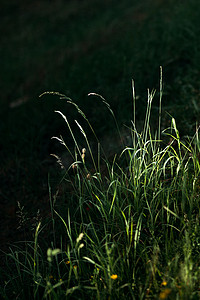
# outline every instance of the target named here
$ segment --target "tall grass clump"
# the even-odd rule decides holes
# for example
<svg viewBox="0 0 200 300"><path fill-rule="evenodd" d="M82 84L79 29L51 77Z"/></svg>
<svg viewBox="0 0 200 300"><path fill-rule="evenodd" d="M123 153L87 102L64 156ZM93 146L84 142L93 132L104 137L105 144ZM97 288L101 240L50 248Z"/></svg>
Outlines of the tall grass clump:
<svg viewBox="0 0 200 300"><path fill-rule="evenodd" d="M73 146L66 143L63 137L55 137L66 149L73 161L67 168L61 158L54 154L62 168L60 184L61 196L53 192L49 183L50 208L51 218L48 222L39 222L36 228L33 242L28 242L21 248L12 249L6 256L7 261L0 292L5 299L17 298L22 299L115 299L123 298L132 299L199 299L200 259L199 189L200 185L199 176L200 170L199 155L200 145L198 127L192 138L181 139L175 119L171 116L171 125L163 130L161 121L162 79L160 85L160 105L157 125L151 126L151 110L155 92L148 91L146 115L142 131L138 132L135 114L137 106L133 83L133 119L130 123L129 132L131 142L116 154L108 158L84 112L70 99L60 93L53 93L77 109L82 118L83 122L75 120L75 124L80 131L80 135L76 136L73 127L62 112L56 111L63 119L73 139ZM114 114L110 106L102 96L92 93L89 97L96 97L105 104L117 124ZM86 124L96 142L97 150L94 149L94 142L84 129L82 123ZM85 147L80 147L80 136L84 138L81 143ZM119 138L123 139L118 127Z"/></svg>

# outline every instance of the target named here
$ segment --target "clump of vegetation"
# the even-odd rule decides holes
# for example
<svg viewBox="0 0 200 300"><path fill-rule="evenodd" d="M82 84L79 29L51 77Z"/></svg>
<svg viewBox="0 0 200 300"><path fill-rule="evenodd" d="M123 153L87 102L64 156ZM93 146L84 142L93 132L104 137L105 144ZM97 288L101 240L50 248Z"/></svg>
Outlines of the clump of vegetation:
<svg viewBox="0 0 200 300"><path fill-rule="evenodd" d="M184 1L132 0L120 1L116 0L52 1L45 0L32 4L27 1L10 1L2 0L2 5L0 22L2 28L0 53L3 58L1 64L2 77L0 82L1 86L1 109L0 114L2 135L0 147L0 173L2 206L0 212L2 227L0 234L3 249L7 249L7 244L22 239L21 234L29 239L29 227L16 232L16 211L18 211L18 202L28 213L29 223L39 210L41 215L45 214L48 203L47 187L47 174L52 166L55 177L51 176L50 183L58 178L49 153L55 153L60 156L58 144L51 140L51 136L63 135L70 145L70 137L63 128L62 118L54 118L53 110L58 110L66 114L70 123L75 119L79 120L72 106L66 106L64 101L55 101L55 97L46 96L49 101L38 101L38 95L45 90L57 90L73 98L81 109L87 112L87 116L100 140L108 139L108 134L113 132L113 125L103 104L95 102L99 99L86 96L89 91L93 91L104 96L112 106L119 124L128 124L131 118L130 79L134 76L138 100L136 113L137 123L137 131L142 131L139 121L143 121L145 113L146 89L159 88L158 71L161 64L165 70L165 92L163 96L163 109L171 114L179 125L180 135L192 135L195 131L195 123L200 117L199 103L200 19L200 2L196 0ZM156 93L151 118L156 117L159 98ZM164 119L162 128L170 126ZM80 148L85 146L79 136ZM112 141L113 148L117 149L117 143ZM85 126L81 123L85 131L90 135ZM87 165L89 169L88 154L87 150Z"/></svg>
<svg viewBox="0 0 200 300"><path fill-rule="evenodd" d="M110 158L107 158L91 125L84 112L70 99L60 93L54 93L76 108L94 136L98 150L94 151L89 138L80 121L74 120L81 134L75 137L73 127L62 112L56 111L64 120L73 139L74 147L69 147L63 137L55 137L67 150L72 158L72 164L66 168L61 158L55 155L61 167L59 189L54 194L49 179L50 216L49 220L38 220L33 241L28 242L22 247L12 248L6 256L6 265L1 272L1 296L5 299L115 299L123 298L132 299L197 299L199 295L200 263L199 236L200 232L199 215L199 176L200 170L199 157L200 145L198 127L193 138L181 139L175 119L171 116L171 125L162 131L161 121L162 79L159 96L160 104L156 133L151 130L150 119L153 99L155 92L148 92L146 115L142 132L138 132L135 114L136 102L133 85L133 119L128 130L132 141L119 153ZM96 94L89 95L100 98L116 121L113 111L104 98ZM80 146L80 135L83 137L84 147Z"/></svg>

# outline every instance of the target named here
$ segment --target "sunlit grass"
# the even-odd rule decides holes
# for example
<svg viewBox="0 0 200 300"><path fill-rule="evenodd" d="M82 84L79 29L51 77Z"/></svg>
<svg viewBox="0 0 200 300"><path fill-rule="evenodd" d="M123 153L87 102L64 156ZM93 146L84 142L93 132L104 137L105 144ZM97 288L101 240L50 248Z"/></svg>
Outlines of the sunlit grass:
<svg viewBox="0 0 200 300"><path fill-rule="evenodd" d="M76 107L82 118L89 126L98 147L98 152L94 154L91 142L80 121L74 121L85 141L83 149L79 143L79 136L74 135L74 128L62 112L56 111L63 119L72 137L74 145L67 145L63 137L55 137L73 158L73 163L66 169L61 160L57 161L61 167L62 202L57 193L53 194L49 180L49 191L51 216L50 223L41 220L36 227L33 242L26 242L24 247L12 248L6 256L7 262L1 289L2 296L6 299L16 297L22 299L32 298L37 299L110 299L114 298L143 299L151 298L164 299L197 299L199 295L200 264L199 237L200 230L199 219L199 179L200 167L198 155L200 147L198 127L192 138L181 139L175 119L171 116L171 126L161 131L161 116L162 84L160 94L160 106L157 126L158 130L153 132L150 125L151 113L155 92L148 91L146 115L143 130L138 133L136 118L130 122L129 131L131 142L119 153L108 159L106 157L106 149L102 149L98 139L85 113L70 99L60 94L54 93L70 104ZM113 111L105 99L100 96L110 113L115 118ZM133 107L137 109L137 105L133 86ZM51 229L43 236L43 232L47 226Z"/></svg>

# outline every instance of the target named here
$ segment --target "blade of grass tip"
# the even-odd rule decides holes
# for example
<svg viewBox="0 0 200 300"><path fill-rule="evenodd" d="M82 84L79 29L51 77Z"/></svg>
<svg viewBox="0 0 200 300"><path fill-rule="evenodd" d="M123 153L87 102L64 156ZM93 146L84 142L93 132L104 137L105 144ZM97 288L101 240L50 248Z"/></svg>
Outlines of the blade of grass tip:
<svg viewBox="0 0 200 300"><path fill-rule="evenodd" d="M39 222L36 229L35 233L34 246L34 257L33 261L34 281L36 280L37 270L36 272L36 267L38 267L38 261L36 262L37 253L38 245L37 243L38 239L39 231L41 224L41 222Z"/></svg>
<svg viewBox="0 0 200 300"><path fill-rule="evenodd" d="M127 238L129 241L129 225L126 217L123 211L120 209L122 215L124 219L126 230Z"/></svg>
<svg viewBox="0 0 200 300"><path fill-rule="evenodd" d="M90 242L94 245L96 244L86 232L85 233L85 237L87 237Z"/></svg>
<svg viewBox="0 0 200 300"><path fill-rule="evenodd" d="M98 143L99 143L99 141L98 137L97 137L95 132L93 128L88 119L84 113L79 107L78 105L71 100L66 102L68 102L68 103L73 105L77 109L78 113L82 114L81 115L86 121L90 128Z"/></svg>
<svg viewBox="0 0 200 300"><path fill-rule="evenodd" d="M56 240L55 237L55 225L54 212L53 208L52 195L51 191L50 178L50 174L48 174L48 183L49 199L50 203L51 215L52 220L53 234L54 244Z"/></svg>
<svg viewBox="0 0 200 300"><path fill-rule="evenodd" d="M172 124L176 134L177 140L179 140L180 139L179 132L177 128L175 118L172 118Z"/></svg>
<svg viewBox="0 0 200 300"><path fill-rule="evenodd" d="M83 118L84 118L92 132L98 144L98 148L101 145L99 140L91 124L88 119L84 113L79 107L78 105L71 100L70 101L66 101L70 104L74 106L75 106L76 110L77 108L78 113L80 113ZM106 153L105 153L103 148L101 148L103 154L106 159ZM100 168L99 169L100 171Z"/></svg>
<svg viewBox="0 0 200 300"><path fill-rule="evenodd" d="M112 182L111 183L108 188L108 193L110 189L113 184L115 184L113 196L112 201L110 208L109 213L110 214L112 210L116 197L117 193L118 180L116 180Z"/></svg>
<svg viewBox="0 0 200 300"><path fill-rule="evenodd" d="M168 133L166 133L164 134L169 136L173 139L171 143L170 144L170 148L174 148L173 147L172 145L174 141L177 141L177 144L179 142L181 147L182 145L188 152L192 153L192 150L186 146L183 142L179 141L181 140L179 139L173 135ZM189 143L189 146L191 147L193 140Z"/></svg>
<svg viewBox="0 0 200 300"><path fill-rule="evenodd" d="M148 91L148 101L147 106L146 119L145 117L146 121L144 122L146 122L145 126L144 135L144 143L146 143L148 135L148 133L150 130L150 121L151 109L153 98L155 94L155 90L153 90L150 94L149 88Z"/></svg>
<svg viewBox="0 0 200 300"><path fill-rule="evenodd" d="M177 128L175 119L173 117L172 120L172 124L176 134L176 138L177 136L176 140L178 144L179 154L182 161L181 145L179 132Z"/></svg>
<svg viewBox="0 0 200 300"><path fill-rule="evenodd" d="M132 86L133 102L133 119L134 127L136 127L136 103L135 90L134 85L134 81L132 78ZM135 137L136 139L135 134L136 134L134 129L133 142L133 146L135 149Z"/></svg>
<svg viewBox="0 0 200 300"><path fill-rule="evenodd" d="M65 115L59 111L54 111L57 113L61 115L65 121L69 129L71 135L74 141L76 147L78 151L80 156L81 156L81 152L78 145L73 133L73 132L69 123Z"/></svg>
<svg viewBox="0 0 200 300"><path fill-rule="evenodd" d="M149 104L149 108L148 123L147 129L150 133L150 120L151 112L152 102L156 92L156 90L152 90L152 92L150 94Z"/></svg>
<svg viewBox="0 0 200 300"><path fill-rule="evenodd" d="M161 122L162 106L162 101L163 89L163 85L162 66L160 66L160 90L159 105L159 117L158 132L158 140L160 140L161 136Z"/></svg>
<svg viewBox="0 0 200 300"><path fill-rule="evenodd" d="M75 159L75 157L74 156L64 141L63 137L61 135L60 138L54 136L50 139L55 139L59 141L61 145L62 143L63 147L64 145L65 147L69 153L70 155L73 159L74 161Z"/></svg>
<svg viewBox="0 0 200 300"><path fill-rule="evenodd" d="M55 214L56 213L63 223L65 227L71 243L72 249L74 246L71 233L70 219L69 210L68 212L68 216L69 220L68 218L69 228L68 227L65 221L60 215L57 211L54 210Z"/></svg>
<svg viewBox="0 0 200 300"><path fill-rule="evenodd" d="M146 146L149 142L150 143L152 155L154 155L154 144L156 144L157 140L156 142L156 137L155 137L154 141L152 137L150 127L149 129L149 140L146 144Z"/></svg>
<svg viewBox="0 0 200 300"><path fill-rule="evenodd" d="M147 97L148 97L146 111L144 124L143 131L142 137L143 135L143 140L145 140L145 134L147 126L148 113L149 107L149 98L150 96L149 95L150 93L148 88L147 93L148 94Z"/></svg>
<svg viewBox="0 0 200 300"><path fill-rule="evenodd" d="M163 208L168 212L177 218L180 219L180 217L175 213L167 207L164 205Z"/></svg>
<svg viewBox="0 0 200 300"><path fill-rule="evenodd" d="M114 167L116 166L116 162L117 154L115 154L113 160L111 168L111 174L110 175L113 180L114 177ZM109 173L110 173L110 172L109 171Z"/></svg>
<svg viewBox="0 0 200 300"><path fill-rule="evenodd" d="M60 97L60 99L64 99L72 101L71 100L71 99L65 95L60 93L61 92L49 91L45 91L47 92L43 92L43 93L39 95L39 98L43 97L45 95L55 95Z"/></svg>
<svg viewBox="0 0 200 300"><path fill-rule="evenodd" d="M118 134L119 134L120 140L123 144L124 147L124 145L123 138L122 138L118 124L113 111L111 108L110 104L106 101L104 97L96 93L89 93L88 96L95 96L99 97L106 106L110 112L113 118L116 125Z"/></svg>
<svg viewBox="0 0 200 300"><path fill-rule="evenodd" d="M99 142L98 144L98 168L99 176L101 176L101 146Z"/></svg>
<svg viewBox="0 0 200 300"><path fill-rule="evenodd" d="M103 204L99 197L93 192L93 194L100 204L103 214L104 218L105 216L106 222L108 222L107 215L104 209Z"/></svg>
<svg viewBox="0 0 200 300"><path fill-rule="evenodd" d="M139 134L134 123L133 122L132 120L131 122L133 129L131 127L131 132L133 131L137 140L137 145L135 145L134 150L134 154L136 151L136 149L141 148L143 147L141 142L142 138L142 134Z"/></svg>
<svg viewBox="0 0 200 300"><path fill-rule="evenodd" d="M79 124L77 120L75 120L75 122L78 126L86 141L90 154L94 167L96 173L97 173L97 169L93 154L88 140L87 137L87 136L81 125Z"/></svg>
<svg viewBox="0 0 200 300"><path fill-rule="evenodd" d="M93 260L88 257L85 256L82 258L89 262L95 266L96 266L100 269L102 269L102 266L97 263Z"/></svg>

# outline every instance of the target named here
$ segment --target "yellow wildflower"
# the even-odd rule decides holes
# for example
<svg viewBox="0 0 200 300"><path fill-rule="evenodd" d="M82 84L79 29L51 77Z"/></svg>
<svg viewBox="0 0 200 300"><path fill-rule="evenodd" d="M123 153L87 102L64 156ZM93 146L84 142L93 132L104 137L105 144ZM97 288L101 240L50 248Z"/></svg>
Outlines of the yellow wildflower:
<svg viewBox="0 0 200 300"><path fill-rule="evenodd" d="M161 282L161 286L166 286L167 284L166 280L163 280L162 284Z"/></svg>
<svg viewBox="0 0 200 300"><path fill-rule="evenodd" d="M160 297L158 298L163 300L167 298L171 292L171 289L167 288L161 292L159 296Z"/></svg>
<svg viewBox="0 0 200 300"><path fill-rule="evenodd" d="M119 277L118 276L117 274L113 274L109 277L111 277L111 279L115 280Z"/></svg>

